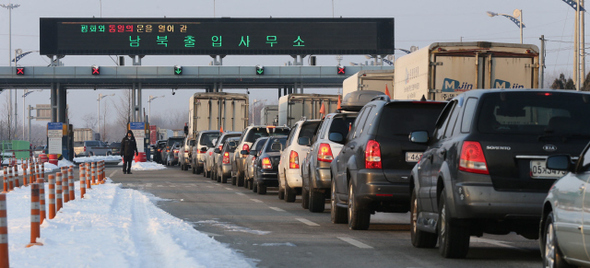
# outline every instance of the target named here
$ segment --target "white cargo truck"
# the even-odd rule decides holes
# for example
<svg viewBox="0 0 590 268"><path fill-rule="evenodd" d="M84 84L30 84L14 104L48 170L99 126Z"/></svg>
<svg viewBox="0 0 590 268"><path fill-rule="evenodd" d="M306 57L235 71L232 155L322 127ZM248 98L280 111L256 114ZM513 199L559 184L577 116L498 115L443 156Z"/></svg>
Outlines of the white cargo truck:
<svg viewBox="0 0 590 268"><path fill-rule="evenodd" d="M525 44L482 42L438 42L396 59L395 64L396 75L394 79L395 83L392 98L401 100L406 99L418 100L424 97L430 100L444 100L449 99L465 91L473 89L499 89L538 88L539 60L538 48L534 45Z"/></svg>
<svg viewBox="0 0 590 268"><path fill-rule="evenodd" d="M86 141L95 140L95 134L93 130L89 128L75 128L73 129L74 133L74 142L81 142Z"/></svg>
<svg viewBox="0 0 590 268"><path fill-rule="evenodd" d="M278 105L267 105L262 108L260 117L261 119L260 125L273 125L279 122L274 120L278 120Z"/></svg>
<svg viewBox="0 0 590 268"><path fill-rule="evenodd" d="M215 92L209 93L196 93L190 97L189 104L189 109L188 136L195 137L198 132L204 130L219 130L223 127L223 131L241 131L248 125L248 118L249 100L247 94Z"/></svg>
<svg viewBox="0 0 590 268"><path fill-rule="evenodd" d="M364 71L360 71L345 79L343 83L343 96L345 96L349 93L356 91L365 90L377 91L385 93L386 89L391 97L392 95L394 83L394 70L366 70Z"/></svg>
<svg viewBox="0 0 590 268"><path fill-rule="evenodd" d="M336 112L338 103L338 95L312 94L289 94L279 98L278 112L278 125L281 126L285 125L291 127L299 120L304 117L308 119L321 119L322 115L320 114L321 106L324 105L325 112L323 115L330 113Z"/></svg>

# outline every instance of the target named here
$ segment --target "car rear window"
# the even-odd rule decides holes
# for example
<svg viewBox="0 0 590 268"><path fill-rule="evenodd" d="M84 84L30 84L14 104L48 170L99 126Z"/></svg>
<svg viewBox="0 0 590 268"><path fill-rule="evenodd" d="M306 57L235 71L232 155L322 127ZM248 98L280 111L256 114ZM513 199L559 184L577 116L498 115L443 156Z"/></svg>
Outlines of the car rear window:
<svg viewBox="0 0 590 268"><path fill-rule="evenodd" d="M290 130L291 129L285 128L272 128L260 127L258 128L252 128L248 133L245 139L243 139L247 142L253 142L257 140L258 138L263 137L271 136L282 135L288 135Z"/></svg>
<svg viewBox="0 0 590 268"><path fill-rule="evenodd" d="M274 138L273 138L268 141L268 144L265 149L265 152L280 152L280 149L285 147L286 145L287 137L285 136L286 137Z"/></svg>
<svg viewBox="0 0 590 268"><path fill-rule="evenodd" d="M174 143L182 143L184 139L182 138L169 138L167 142L167 145L170 146L174 145Z"/></svg>
<svg viewBox="0 0 590 268"><path fill-rule="evenodd" d="M311 122L305 122L302 126L299 134L299 138L303 137L307 137L311 140L315 134L319 125L322 122L318 121L315 121Z"/></svg>
<svg viewBox="0 0 590 268"><path fill-rule="evenodd" d="M559 92L506 92L504 93L485 94L482 98L477 121L478 130L483 133L535 134L540 135L549 134L581 135L586 136L590 135L590 104L588 95Z"/></svg>
<svg viewBox="0 0 590 268"><path fill-rule="evenodd" d="M407 135L412 132L422 130L427 131L431 134L437 120L446 103L442 102L393 102L384 106L378 127L378 135L382 136L393 135Z"/></svg>
<svg viewBox="0 0 590 268"><path fill-rule="evenodd" d="M262 146L263 147L265 143L268 138L261 138L257 140L256 141L253 146L254 150L258 151L262 150Z"/></svg>
<svg viewBox="0 0 590 268"><path fill-rule="evenodd" d="M84 142L74 142L74 147L80 147L84 146Z"/></svg>
<svg viewBox="0 0 590 268"><path fill-rule="evenodd" d="M329 128L328 134L331 133L341 133L343 138L347 136L349 131L357 116L357 114L353 114L355 115L347 115L336 117L335 116Z"/></svg>
<svg viewBox="0 0 590 268"><path fill-rule="evenodd" d="M210 133L203 133L201 136L199 144L204 145L205 145L208 147L214 147L213 140L218 138L221 134L218 132L212 132Z"/></svg>
<svg viewBox="0 0 590 268"><path fill-rule="evenodd" d="M95 146L93 147L99 146L99 142L97 141L86 141L86 146Z"/></svg>

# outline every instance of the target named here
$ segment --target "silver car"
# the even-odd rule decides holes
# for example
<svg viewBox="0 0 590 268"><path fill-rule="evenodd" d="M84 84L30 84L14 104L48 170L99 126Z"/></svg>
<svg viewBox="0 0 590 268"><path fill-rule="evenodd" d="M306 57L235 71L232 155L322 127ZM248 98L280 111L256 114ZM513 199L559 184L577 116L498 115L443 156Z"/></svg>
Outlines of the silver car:
<svg viewBox="0 0 590 268"><path fill-rule="evenodd" d="M252 148L248 154L248 155L246 159L246 165L244 179L244 187L253 190L254 167L254 162L259 155L268 137L263 137L258 139L257 139L252 146Z"/></svg>
<svg viewBox="0 0 590 268"><path fill-rule="evenodd" d="M216 148L220 148L218 149L221 150L225 140L231 137L240 137L242 132L225 132L218 138L213 140L214 146L209 148L206 152L205 155L204 173L205 177L211 178L212 179L216 179L215 170L214 165L215 167L215 160L218 155L215 151Z"/></svg>
<svg viewBox="0 0 590 268"><path fill-rule="evenodd" d="M584 150L576 164L572 163L573 159L568 155L559 155L551 156L547 159L546 168L554 172L564 173L566 175L555 182L549 191L544 203L542 217L540 224L540 247L545 267L567 267L590 266L590 211L590 198L587 198L586 193L590 197L590 143Z"/></svg>
<svg viewBox="0 0 590 268"><path fill-rule="evenodd" d="M226 183L231 174L233 157L235 151L237 147L237 144L240 138L238 137L234 137L226 140L221 150L217 147L214 151L218 154L215 161L215 173L217 182ZM235 179L234 184L235 186Z"/></svg>

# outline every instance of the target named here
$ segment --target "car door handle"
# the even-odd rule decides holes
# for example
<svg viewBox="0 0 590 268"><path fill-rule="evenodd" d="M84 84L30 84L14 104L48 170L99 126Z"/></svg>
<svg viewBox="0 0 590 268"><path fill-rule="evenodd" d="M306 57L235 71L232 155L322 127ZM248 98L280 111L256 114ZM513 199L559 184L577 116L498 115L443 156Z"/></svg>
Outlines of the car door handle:
<svg viewBox="0 0 590 268"><path fill-rule="evenodd" d="M351 149L355 149L353 148L356 146L352 145L347 146Z"/></svg>

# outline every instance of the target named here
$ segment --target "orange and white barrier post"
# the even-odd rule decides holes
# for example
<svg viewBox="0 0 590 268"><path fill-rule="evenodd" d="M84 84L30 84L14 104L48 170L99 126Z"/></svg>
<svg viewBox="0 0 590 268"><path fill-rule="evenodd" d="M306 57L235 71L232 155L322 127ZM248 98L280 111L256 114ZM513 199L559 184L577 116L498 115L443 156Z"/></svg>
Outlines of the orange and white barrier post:
<svg viewBox="0 0 590 268"><path fill-rule="evenodd" d="M48 218L52 220L55 216L56 212L56 208L55 187L55 176L53 175L49 175L48 178L48 184L49 182L48 189L49 193L48 194Z"/></svg>
<svg viewBox="0 0 590 268"><path fill-rule="evenodd" d="M3 192L1 193L7 193L9 190L9 184L7 168L5 167L4 166L3 173Z"/></svg>
<svg viewBox="0 0 590 268"><path fill-rule="evenodd" d="M61 209L63 205L62 200L62 174L61 172L57 172L56 175L56 191L55 195L56 199L56 214Z"/></svg>
<svg viewBox="0 0 590 268"><path fill-rule="evenodd" d="M91 164L91 173L92 181L92 185L96 185L96 164L97 163L93 162Z"/></svg>
<svg viewBox="0 0 590 268"><path fill-rule="evenodd" d="M0 196L0 268L9 268L9 256L8 237L7 218L7 214L6 195L2 193Z"/></svg>
<svg viewBox="0 0 590 268"><path fill-rule="evenodd" d="M41 176L44 180L45 178L44 173L45 169L44 167L44 163L41 163L41 168L40 166L41 172Z"/></svg>
<svg viewBox="0 0 590 268"><path fill-rule="evenodd" d="M91 176L90 163L86 163L86 187L87 189L91 189L92 188L91 185Z"/></svg>
<svg viewBox="0 0 590 268"><path fill-rule="evenodd" d="M64 204L68 202L69 202L69 176L67 172L68 171L64 169L64 172L62 172L62 184L63 202Z"/></svg>
<svg viewBox="0 0 590 268"><path fill-rule="evenodd" d="M84 198L84 196L86 192L86 179L85 168L84 164L80 164L79 166L80 186L81 198Z"/></svg>
<svg viewBox="0 0 590 268"><path fill-rule="evenodd" d="M40 224L39 193L39 185L36 183L32 183L30 189L31 187L31 236L30 243L25 247L31 247L37 245L44 245L36 241L40 236Z"/></svg>
<svg viewBox="0 0 590 268"><path fill-rule="evenodd" d="M14 188L14 184L12 174L12 169L9 165L8 169L8 173L9 187L9 191L12 191Z"/></svg>
<svg viewBox="0 0 590 268"><path fill-rule="evenodd" d="M39 194L40 218L40 224L42 224L43 223L45 218L46 218L46 209L44 181L45 180L39 179L37 179L37 183L39 186Z"/></svg>
<svg viewBox="0 0 590 268"><path fill-rule="evenodd" d="M14 177L13 177L15 184L14 186L16 187L20 187L20 181L19 177L18 166L16 165L13 166L14 173Z"/></svg>
<svg viewBox="0 0 590 268"><path fill-rule="evenodd" d="M29 165L29 183L35 183L36 181L35 171L34 164L31 163L31 165Z"/></svg>
<svg viewBox="0 0 590 268"><path fill-rule="evenodd" d="M27 165L23 163L22 165L21 163L21 167L23 171L23 186L28 186L27 173Z"/></svg>
<svg viewBox="0 0 590 268"><path fill-rule="evenodd" d="M69 192L69 200L71 201L75 200L75 186L73 174L73 168L71 167L70 166L68 170Z"/></svg>

